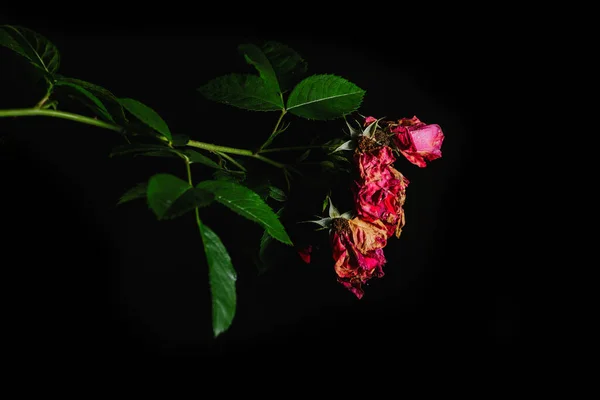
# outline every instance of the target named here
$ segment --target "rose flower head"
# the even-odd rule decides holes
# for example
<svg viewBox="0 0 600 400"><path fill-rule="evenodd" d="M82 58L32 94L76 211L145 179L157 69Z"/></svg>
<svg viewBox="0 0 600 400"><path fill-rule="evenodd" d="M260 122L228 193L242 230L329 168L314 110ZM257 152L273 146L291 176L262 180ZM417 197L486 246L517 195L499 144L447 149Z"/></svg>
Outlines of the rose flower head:
<svg viewBox="0 0 600 400"><path fill-rule="evenodd" d="M421 121L415 116L411 118L403 118L397 121L385 121L386 130L393 134L393 141L399 152L405 156L408 161L422 168L426 166L428 162L442 157L441 147L444 139L444 135L440 126L436 124L426 124Z"/></svg>
<svg viewBox="0 0 600 400"><path fill-rule="evenodd" d="M352 219L338 218L333 219L330 237L333 250L334 268L340 283L360 299L365 294L361 286L374 277L380 277L384 276L383 267L386 261L383 250L387 242L387 233L384 225L379 220L372 223L356 217Z"/></svg>
<svg viewBox="0 0 600 400"><path fill-rule="evenodd" d="M376 138L380 135L385 133L376 127L373 137L361 136L354 154L354 161L358 168L359 178L355 183L354 195L357 214L367 221L373 222L379 220L385 225L388 237L393 235L400 236L405 220L403 207L406 196L406 191L409 181L397 170L392 166L396 159L391 148L380 143ZM365 125L376 120L372 117L366 117Z"/></svg>
<svg viewBox="0 0 600 400"><path fill-rule="evenodd" d="M338 281L360 299L365 294L361 286L373 277L380 277L384 275L382 267L387 262L382 251L387 243L387 231L385 225L380 221L369 222L357 217L352 217L352 212L340 213L327 195L326 201L329 205L329 216L315 221L305 221L318 224L323 229L329 229L329 237L332 248L332 253L334 261L334 268Z"/></svg>
<svg viewBox="0 0 600 400"><path fill-rule="evenodd" d="M388 169L389 179L373 180L356 184L354 192L355 203L357 214L365 220L370 222L381 221L386 228L388 237L394 235L398 238L401 234L403 228L405 224L405 216L403 208L406 197L406 191L409 181L398 171L390 166Z"/></svg>

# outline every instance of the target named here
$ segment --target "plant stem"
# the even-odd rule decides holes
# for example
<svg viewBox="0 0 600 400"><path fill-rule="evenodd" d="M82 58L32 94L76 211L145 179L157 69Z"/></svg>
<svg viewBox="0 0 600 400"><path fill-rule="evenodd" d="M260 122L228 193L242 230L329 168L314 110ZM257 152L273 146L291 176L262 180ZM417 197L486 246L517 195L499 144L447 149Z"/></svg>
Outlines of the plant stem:
<svg viewBox="0 0 600 400"><path fill-rule="evenodd" d="M189 182L190 186L193 186L193 184L191 170L189 159L187 156L183 156L182 158L184 159L186 165L186 169L188 180L188 184Z"/></svg>
<svg viewBox="0 0 600 400"><path fill-rule="evenodd" d="M191 170L189 158L186 156L183 157L186 165L186 171L188 179L188 183L193 187L193 183ZM194 212L195 210L195 215L196 223L199 229L201 229L202 222L201 221L199 214L199 208L195 206ZM202 240L202 235L201 238Z"/></svg>
<svg viewBox="0 0 600 400"><path fill-rule="evenodd" d="M284 164L277 162L266 157L264 157L258 154L253 154L252 157L262 161L270 164L276 167L284 169L287 167Z"/></svg>
<svg viewBox="0 0 600 400"><path fill-rule="evenodd" d="M122 127L99 120L77 114L61 111L47 109L27 108L25 109L16 109L0 110L0 118L5 117L15 117L38 116L43 116L52 117L70 120L111 130L122 133L124 129Z"/></svg>
<svg viewBox="0 0 600 400"><path fill-rule="evenodd" d="M275 137L277 135L279 126L283 118L287 111L283 108L278 119L274 128L268 139L261 145L257 152L258 153L262 152L264 147L268 146L272 141Z"/></svg>
<svg viewBox="0 0 600 400"><path fill-rule="evenodd" d="M47 91L45 96L36 104L34 108L39 109L48 101L53 91L54 86L52 82L46 78L48 85Z"/></svg>
<svg viewBox="0 0 600 400"><path fill-rule="evenodd" d="M252 151L247 149L242 149L223 146L193 140L189 140L186 145L189 146L198 148L214 152L220 152L239 155L252 157L254 155Z"/></svg>
<svg viewBox="0 0 600 400"><path fill-rule="evenodd" d="M34 107L34 108L39 109L43 106L50 97L50 92L48 92Z"/></svg>
<svg viewBox="0 0 600 400"><path fill-rule="evenodd" d="M242 165L234 159L225 153L221 152L216 153L218 154L229 161L233 164L239 169L243 172L247 172L247 169Z"/></svg>
<svg viewBox="0 0 600 400"><path fill-rule="evenodd" d="M254 158L270 164L279 168L285 168L285 165L258 154L253 153L252 150L235 148L223 146L191 140L186 144L189 146L199 148L210 151L220 153L218 152L224 153L235 154Z"/></svg>
<svg viewBox="0 0 600 400"><path fill-rule="evenodd" d="M275 148L265 149L258 152L261 153L280 152L285 151L296 151L310 149L318 149L323 148L336 147L333 145L308 145L306 146L285 147L279 148Z"/></svg>
<svg viewBox="0 0 600 400"><path fill-rule="evenodd" d="M124 133L125 128L96 119L72 113L47 109L28 108L24 109L16 109L0 110L0 118L7 117L15 117L42 116L58 118L69 120L110 130L121 133ZM285 165L255 153L250 150L216 145L214 144L191 140L185 145L215 152L235 154L254 158L270 164L279 168L285 168ZM284 113L279 118L278 125Z"/></svg>

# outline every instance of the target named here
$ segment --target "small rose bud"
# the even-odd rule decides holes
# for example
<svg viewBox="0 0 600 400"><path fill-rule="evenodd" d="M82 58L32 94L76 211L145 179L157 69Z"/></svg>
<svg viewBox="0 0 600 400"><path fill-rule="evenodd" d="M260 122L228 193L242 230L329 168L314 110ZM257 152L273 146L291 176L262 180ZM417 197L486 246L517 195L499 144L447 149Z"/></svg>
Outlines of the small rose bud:
<svg viewBox="0 0 600 400"><path fill-rule="evenodd" d="M428 162L442 157L441 147L444 139L444 135L440 126L436 124L426 124L422 122L415 116L412 118L403 118L396 123L392 122L387 124L389 131L394 134L393 139L398 151L405 156L408 161L422 168L426 166Z"/></svg>

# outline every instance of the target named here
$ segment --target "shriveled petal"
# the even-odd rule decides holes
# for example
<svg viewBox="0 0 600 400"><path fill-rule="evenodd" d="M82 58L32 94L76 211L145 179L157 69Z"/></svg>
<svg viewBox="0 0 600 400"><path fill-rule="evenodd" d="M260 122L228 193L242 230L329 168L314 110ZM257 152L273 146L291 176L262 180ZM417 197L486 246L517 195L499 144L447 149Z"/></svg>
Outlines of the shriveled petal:
<svg viewBox="0 0 600 400"><path fill-rule="evenodd" d="M376 249L385 247L387 243L387 236L385 227L381 221L368 222L356 217L348 221L351 232L351 240L356 249L363 254Z"/></svg>
<svg viewBox="0 0 600 400"><path fill-rule="evenodd" d="M338 278L338 282L342 284L345 288L352 292L358 299L362 299L364 295L364 291L362 288L362 281L359 279L348 279Z"/></svg>
<svg viewBox="0 0 600 400"><path fill-rule="evenodd" d="M409 181L398 171L394 168L390 166L386 170L390 178L386 180L382 180L365 182L357 182L354 194L357 215L363 219L372 223L379 221L385 226L388 238L395 234L399 237L401 230L404 225L404 212L402 208L406 198L406 191Z"/></svg>
<svg viewBox="0 0 600 400"><path fill-rule="evenodd" d="M444 139L444 135L440 126L436 124L426 124L420 122L412 125L406 124L390 125L390 131L394 133L393 140L399 151L412 163L421 167L427 166L427 161L431 161L442 157L441 147Z"/></svg>
<svg viewBox="0 0 600 400"><path fill-rule="evenodd" d="M342 240L343 235L337 232L333 232L331 242L332 240L332 253L334 261L335 261L334 266L335 271L339 274L341 274L337 271L343 271L347 269L352 269L349 266L350 257L346 244Z"/></svg>
<svg viewBox="0 0 600 400"><path fill-rule="evenodd" d="M423 126L426 124L421 121L415 116L411 117L413 118L403 118L399 120L398 120L397 124L400 126L407 127L414 127Z"/></svg>
<svg viewBox="0 0 600 400"><path fill-rule="evenodd" d="M388 171L387 172L388 167L396 161L391 148L387 146L383 146L378 149L366 152L355 152L355 159L361 179L367 181L371 181L383 179L387 179L391 177Z"/></svg>
<svg viewBox="0 0 600 400"><path fill-rule="evenodd" d="M344 223L336 225L339 229L334 229L331 236L333 257L335 261L334 268L338 277L338 281L351 291L360 299L363 294L361 285L373 277L383 277L383 266L386 262L383 250L387 238L384 226L380 223L369 223L355 218Z"/></svg>
<svg viewBox="0 0 600 400"><path fill-rule="evenodd" d="M305 263L310 264L311 260L312 245L308 245L298 250L298 254Z"/></svg>
<svg viewBox="0 0 600 400"><path fill-rule="evenodd" d="M379 277L377 278L384 277L383 266L386 262L386 260L382 249L377 249L370 252L366 255L362 255L358 254L358 256L364 258L360 261L360 264L367 267L362 267L337 271L338 275L338 282L340 283L354 294L360 299L365 294L361 286L374 277Z"/></svg>

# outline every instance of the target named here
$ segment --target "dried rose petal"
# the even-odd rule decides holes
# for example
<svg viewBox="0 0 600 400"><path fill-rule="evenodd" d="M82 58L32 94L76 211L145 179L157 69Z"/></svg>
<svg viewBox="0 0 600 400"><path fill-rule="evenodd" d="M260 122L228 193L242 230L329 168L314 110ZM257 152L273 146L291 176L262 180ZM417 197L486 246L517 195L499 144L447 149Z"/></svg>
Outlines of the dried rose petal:
<svg viewBox="0 0 600 400"><path fill-rule="evenodd" d="M357 189L354 193L357 214L365 220L371 222L379 220L385 225L388 237L395 235L399 237L403 228L405 223L403 206L406 198L406 191L409 181L398 171L391 166L387 169L394 178L387 180L372 181L365 183L357 184Z"/></svg>
<svg viewBox="0 0 600 400"><path fill-rule="evenodd" d="M420 167L426 167L426 162L434 160L442 157L441 147L444 139L444 135L440 126L436 124L425 124L415 116L412 118L404 118L396 122L387 122L387 126L389 131L394 134L393 139L395 144L400 152L412 163Z"/></svg>
<svg viewBox="0 0 600 400"><path fill-rule="evenodd" d="M409 181L396 169L392 165L396 159L390 147L378 145L374 147L368 146L359 146L355 152L354 159L357 165L360 177L354 188L354 195L357 214L367 221L372 222L379 220L385 225L388 237L395 235L399 237L405 222L403 206L406 198L406 191Z"/></svg>
<svg viewBox="0 0 600 400"><path fill-rule="evenodd" d="M298 254L305 263L310 264L311 260L312 245L308 245L298 250Z"/></svg>
<svg viewBox="0 0 600 400"><path fill-rule="evenodd" d="M389 166L394 163L396 159L393 154L392 149L387 146L381 146L369 151L356 151L355 156L355 161L358 167L360 178L365 181L388 180L393 178L393 174L389 171Z"/></svg>
<svg viewBox="0 0 600 400"><path fill-rule="evenodd" d="M370 223L357 218L349 220L338 218L333 223L331 237L335 271L338 276L338 281L351 291L360 299L364 293L360 286L373 277L380 277L384 275L382 267L386 262L383 250L387 242L387 235L384 225L379 221Z"/></svg>

